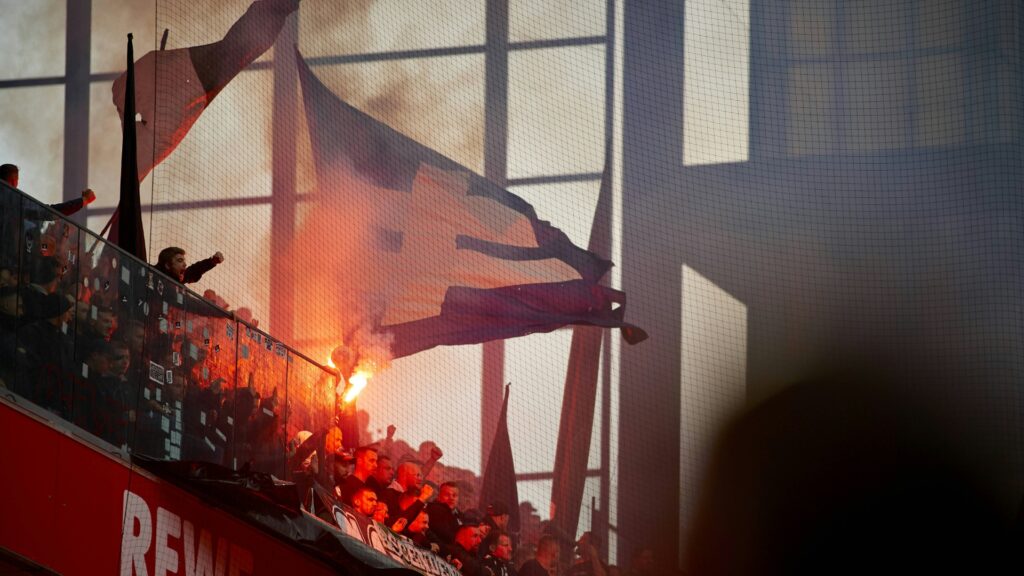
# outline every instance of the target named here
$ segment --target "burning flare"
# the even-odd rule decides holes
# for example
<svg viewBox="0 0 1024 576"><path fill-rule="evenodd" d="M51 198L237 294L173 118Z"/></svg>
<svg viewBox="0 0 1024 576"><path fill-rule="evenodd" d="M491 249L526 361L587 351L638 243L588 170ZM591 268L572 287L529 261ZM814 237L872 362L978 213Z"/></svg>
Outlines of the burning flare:
<svg viewBox="0 0 1024 576"><path fill-rule="evenodd" d="M342 400L346 404L351 403L367 385L368 381L372 374L362 371L358 371L349 378L349 384Z"/></svg>
<svg viewBox="0 0 1024 576"><path fill-rule="evenodd" d="M350 332L343 342L332 351L327 365L338 371L340 378L336 391L345 405L353 402L366 386L371 377L388 367L391 359L390 347L391 335L374 333L368 328L364 326L359 329Z"/></svg>

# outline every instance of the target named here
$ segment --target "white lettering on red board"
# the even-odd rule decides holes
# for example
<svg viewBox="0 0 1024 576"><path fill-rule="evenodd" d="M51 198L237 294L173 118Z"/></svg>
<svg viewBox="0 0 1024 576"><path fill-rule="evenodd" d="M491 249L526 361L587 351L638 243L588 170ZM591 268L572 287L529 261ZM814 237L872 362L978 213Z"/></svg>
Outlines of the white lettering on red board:
<svg viewBox="0 0 1024 576"><path fill-rule="evenodd" d="M145 498L125 489L123 503L123 519L120 564L120 576L165 576L169 574L183 574L187 576L252 576L254 565L252 551L231 542L223 536L216 537L216 550L213 546L214 536L208 529L196 526L168 509L157 507L155 531L152 510ZM147 565L145 555L154 547L152 566Z"/></svg>

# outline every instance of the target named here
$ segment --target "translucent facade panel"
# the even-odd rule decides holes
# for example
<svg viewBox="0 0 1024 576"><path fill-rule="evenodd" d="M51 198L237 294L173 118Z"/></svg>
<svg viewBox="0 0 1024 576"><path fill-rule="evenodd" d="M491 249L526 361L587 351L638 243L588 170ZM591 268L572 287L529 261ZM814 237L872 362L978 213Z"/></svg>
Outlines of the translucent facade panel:
<svg viewBox="0 0 1024 576"><path fill-rule="evenodd" d="M3 163L12 163L20 167L19 188L40 201L49 204L61 202L63 194L64 99L65 88L61 85L18 88L0 90L0 111L4 116L4 120L0 125L0 157Z"/></svg>
<svg viewBox="0 0 1024 576"><path fill-rule="evenodd" d="M603 418L604 404L607 400L604 394L603 385L606 365L603 360L604 356L609 354L607 346L608 340L606 331L605 343L602 349L602 358L601 365L598 371L597 392L596 397L593 428L590 445L590 452L588 458L588 469L595 470L601 468L602 433L602 429L605 424Z"/></svg>
<svg viewBox="0 0 1024 576"><path fill-rule="evenodd" d="M30 198L17 196L20 200L20 211L12 206L10 217L22 219L19 225L12 223L5 233L15 232L18 236L17 261L23 280L16 285L17 300L6 300L4 334L8 342L16 340L15 361L7 360L7 369L14 365L13 381L8 384L10 390L33 403L36 407L68 420L73 414L74 393L78 381L75 358L78 323L74 305L79 289L79 230ZM17 321L11 322L10 311L20 309L21 314L16 314ZM14 274L4 281L13 283Z"/></svg>
<svg viewBox="0 0 1024 576"><path fill-rule="evenodd" d="M7 55L0 73L0 80L42 77L65 76L66 40L65 30L66 18L66 0L0 0L0 12L3 16L4 34L0 34L0 53ZM32 31L37 32L23 34L18 31Z"/></svg>
<svg viewBox="0 0 1024 576"><path fill-rule="evenodd" d="M333 349L339 342L339 327L334 319L342 316L344 312L335 293L334 278L340 271L311 262L301 260L290 263L294 266L295 289L297 297L293 305L294 328L292 345L297 345L302 352L310 355L324 363ZM324 236L335 231L325 231L319 225L305 224L307 218L318 210L315 200L298 204L296 211L296 229L302 243L320 246L327 251L334 249L336 240ZM339 227L337 234L344 234L344 227Z"/></svg>
<svg viewBox="0 0 1024 576"><path fill-rule="evenodd" d="M908 147L908 98L909 80L906 59L849 63L846 68L845 89L844 95L846 110L844 117L847 149L855 151L867 151Z"/></svg>
<svg viewBox="0 0 1024 576"><path fill-rule="evenodd" d="M155 203L186 202L192 200L208 200L270 196L272 184L272 135L271 124L273 93L273 75L271 70L249 70L237 75L216 98L192 127L187 136L169 157L155 168L151 177L155 180Z"/></svg>
<svg viewBox="0 0 1024 576"><path fill-rule="evenodd" d="M253 462L253 469L283 478L285 474L286 410L287 351L284 345L263 332L238 322L236 326L238 333L237 376L239 385L236 395L235 417L237 424L236 432L240 460Z"/></svg>
<svg viewBox="0 0 1024 576"><path fill-rule="evenodd" d="M155 346L146 347L147 311L147 274L140 264L113 246L91 234L83 233L81 237L79 273L76 309L76 377L74 396L73 422L89 433L119 448L134 447L139 413L148 415L148 402L140 403L140 389L148 379L148 361ZM148 340L152 346L156 340L155 336ZM109 336L110 344L103 342Z"/></svg>
<svg viewBox="0 0 1024 576"><path fill-rule="evenodd" d="M962 42L962 38L964 22L964 0L917 0L917 28L915 32L915 43L918 48L946 48L959 46Z"/></svg>
<svg viewBox="0 0 1024 576"><path fill-rule="evenodd" d="M404 134L479 173L483 167L484 100L484 56L471 56L418 59L334 66L318 66L313 68L314 74L341 99ZM303 111L299 122L306 122ZM300 141L300 147L309 145Z"/></svg>
<svg viewBox="0 0 1024 576"><path fill-rule="evenodd" d="M550 520L551 516L551 496L553 483L552 480L536 480L532 481L520 481L517 485L519 499L521 503L530 503L536 510L536 514L540 521Z"/></svg>
<svg viewBox="0 0 1024 576"><path fill-rule="evenodd" d="M680 542L685 543L689 536L691 524L697 510L700 494L700 484L706 470L711 446L726 420L742 407L746 396L747 339L747 306L685 264L682 269L680 384L679 479L680 508L679 513Z"/></svg>
<svg viewBox="0 0 1024 576"><path fill-rule="evenodd" d="M111 213L97 214L96 213L87 211L86 226L90 231L98 235L111 218ZM148 243L150 236L149 230L150 228L150 220L148 208L143 208L143 216L142 220L144 233ZM112 194L116 197L119 193L118 189L113 191L104 191L104 194ZM98 192L97 197L97 203L100 196ZM116 199L114 203L116 206Z"/></svg>
<svg viewBox="0 0 1024 576"><path fill-rule="evenodd" d="M819 57L828 55L832 52L834 39L834 23L836 16L836 4L817 0L795 0L788 3L790 7L789 30L788 38L791 52L794 57Z"/></svg>
<svg viewBox="0 0 1024 576"><path fill-rule="evenodd" d="M913 0L846 0L842 5L844 22L843 27L844 34L843 39L845 51L850 54L861 54L902 51L908 47L908 36Z"/></svg>
<svg viewBox="0 0 1024 576"><path fill-rule="evenodd" d="M515 51L509 55L508 173L511 178L543 175L602 171L604 161L606 76L605 71L605 46L597 45L567 48Z"/></svg>
<svg viewBox="0 0 1024 576"><path fill-rule="evenodd" d="M191 264L210 257L217 251L224 253L225 261L189 287L201 295L210 288L229 304L230 309L249 308L262 327L269 323L270 233L271 208L269 204L256 205L157 212L153 215L154 225L147 239L151 262L155 262L160 250L171 245L185 249L187 261ZM228 226L230 222L244 222L245 226Z"/></svg>
<svg viewBox="0 0 1024 576"><path fill-rule="evenodd" d="M302 463L291 457L308 433L323 432L333 425L335 410L335 398L334 393L336 382L335 378L323 370L315 363L290 351L287 360L287 394L285 414L286 418L287 454L289 461L286 471L286 478L293 479L292 472L302 468ZM319 463L325 463L323 458L318 458ZM330 470L324 465L324 472Z"/></svg>
<svg viewBox="0 0 1024 576"><path fill-rule="evenodd" d="M600 191L601 181L585 181L579 182L511 187L510 191L530 203L534 208L539 218L550 222L556 227L565 232L575 245L584 247L588 245Z"/></svg>
<svg viewBox="0 0 1024 576"><path fill-rule="evenodd" d="M748 158L749 124L750 32L749 0L695 0L686 3L684 61L684 112L683 165L695 165L744 161Z"/></svg>
<svg viewBox="0 0 1024 576"><path fill-rule="evenodd" d="M593 524L596 519L594 511L599 510L601 505L600 492L600 478L596 477L589 477L585 479L582 497L582 504L580 510L579 520L575 536L578 538L585 532L598 527ZM602 533L601 537L602 543L601 550L607 550Z"/></svg>
<svg viewBox="0 0 1024 576"><path fill-rule="evenodd" d="M17 284L20 273L20 258L22 234L22 207L21 198L17 195L10 192L0 183L0 266L4 271L0 277L0 281L5 286ZM4 312L11 315L16 305L14 301L6 300ZM10 343L5 341L5 345Z"/></svg>
<svg viewBox="0 0 1024 576"><path fill-rule="evenodd" d="M485 41L485 18L486 2L482 0L428 0L413 2L338 2L334 0L304 0L301 5L299 22L300 48L305 57L415 50L471 45L482 45Z"/></svg>
<svg viewBox="0 0 1024 576"><path fill-rule="evenodd" d="M959 55L924 57L918 60L915 65L915 77L916 83L914 111L915 117L915 145L922 146L945 145L955 145L964 141L966 129L964 86L964 75Z"/></svg>
<svg viewBox="0 0 1024 576"><path fill-rule="evenodd" d="M98 350L102 341L120 331L122 336L128 331L132 321L130 270L124 271L124 260L119 253L67 223L54 221L56 234L50 233L52 238L62 238L66 245L59 251L67 266L65 284L59 291L75 299L75 317L70 320L69 329L75 336L70 420L93 433L110 434L104 438L119 447L127 443L128 422L121 410L113 410L109 399L102 396L115 386L124 393L128 379L121 369L110 370L111 357L128 360L126 370L139 362L133 362L129 350ZM76 239L76 246L70 247L69 240Z"/></svg>
<svg viewBox="0 0 1024 576"><path fill-rule="evenodd" d="M834 74L831 64L808 64L791 67L787 89L788 98L786 140L788 153L793 155L826 154L831 152L837 144L834 126Z"/></svg>
<svg viewBox="0 0 1024 576"><path fill-rule="evenodd" d="M203 45L221 40L233 24L244 15L251 4L253 0L222 0L217 2L199 3L186 3L158 2L156 16L156 37L158 42L164 30L169 30L167 49ZM262 63L273 59L273 48L255 60Z"/></svg>
<svg viewBox="0 0 1024 576"><path fill-rule="evenodd" d="M560 330L546 334L537 334L505 341L506 378L511 384L508 415L510 436L517 473L536 472L551 472L554 468L560 419L572 332L568 330Z"/></svg>
<svg viewBox="0 0 1024 576"><path fill-rule="evenodd" d="M509 32L511 42L604 35L607 27L607 0L522 0L509 2Z"/></svg>
<svg viewBox="0 0 1024 576"><path fill-rule="evenodd" d="M90 209L109 207L116 207L119 201L120 174L121 170L122 132L120 118L112 101L111 82L93 82L90 87L89 159L88 186L97 192L96 201L90 205ZM145 203L150 203L152 190L150 176L140 186L140 195Z"/></svg>
<svg viewBox="0 0 1024 576"><path fill-rule="evenodd" d="M396 439L403 441L415 451L423 441L432 440L445 452L441 465L458 467L480 474L481 435L480 410L481 402L482 346L458 346L437 348L393 361L390 367L373 377L357 400L359 410L365 410L370 414L369 431L384 431L390 423L397 426Z"/></svg>
<svg viewBox="0 0 1024 576"><path fill-rule="evenodd" d="M156 49L159 36L156 33L156 3L152 0L92 0L92 24L90 57L92 73L120 72L126 69L127 33L133 33L133 44L136 60L150 50ZM169 33L169 41L176 30Z"/></svg>
<svg viewBox="0 0 1024 576"><path fill-rule="evenodd" d="M170 331L175 337L170 358L164 360L166 370L173 372L176 380L179 373L186 382L186 416L182 421L196 423L195 410L200 411L196 438L191 438L198 458L236 468L253 454L246 444L249 423L246 410L257 401L244 378L239 382L239 327L226 311L189 293L184 296L184 315L178 319L171 308ZM176 450L174 428L184 426L175 419L165 445L171 454ZM182 449L186 455L190 452L190 443L182 440Z"/></svg>
<svg viewBox="0 0 1024 576"><path fill-rule="evenodd" d="M23 275L21 261L23 231L22 206L22 197L9 191L4 185L0 183L0 281L4 288L17 285ZM18 345L17 338L10 338L10 323L12 318L17 318L24 315L24 304L17 291L11 292L0 292L0 316L4 321L0 326L3 336L0 340L0 382L5 389L13 390L20 376L16 363Z"/></svg>
<svg viewBox="0 0 1024 576"><path fill-rule="evenodd" d="M573 330L569 327L546 334L538 334L507 340L505 344L505 379L512 383L509 405L509 426L514 459L517 473L550 472L554 470ZM602 389L603 363L598 371L588 465L588 469L595 470L601 467ZM585 434L585 430L575 430L573 434Z"/></svg>

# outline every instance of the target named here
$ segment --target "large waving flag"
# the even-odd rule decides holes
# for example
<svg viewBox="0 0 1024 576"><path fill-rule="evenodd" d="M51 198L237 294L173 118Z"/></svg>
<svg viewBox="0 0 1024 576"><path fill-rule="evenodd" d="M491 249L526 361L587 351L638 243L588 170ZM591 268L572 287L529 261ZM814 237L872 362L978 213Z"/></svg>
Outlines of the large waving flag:
<svg viewBox="0 0 1024 576"><path fill-rule="evenodd" d="M140 181L175 149L214 98L236 75L264 53L273 45L288 16L298 8L299 0L258 0L251 5L244 14L228 31L222 40L210 44L170 50L150 51L135 63L135 74L139 81L136 96L136 109L142 119L136 123L138 147L138 176ZM128 80L127 71L113 83L113 100L124 124L126 106L125 89Z"/></svg>
<svg viewBox="0 0 1024 576"><path fill-rule="evenodd" d="M397 358L440 345L469 344L554 330L569 323L621 328L628 342L635 343L647 337L641 329L624 322L624 294L598 284L612 263L574 245L562 231L539 219L530 204L460 165L366 115L340 100L311 71L301 56L296 55L320 193L343 199L355 223L336 222L340 232L353 225L362 229L346 233L363 237L362 249L373 252L372 264L345 279L337 294L358 292L369 305L351 313L370 314L374 328L393 336L391 352Z"/></svg>

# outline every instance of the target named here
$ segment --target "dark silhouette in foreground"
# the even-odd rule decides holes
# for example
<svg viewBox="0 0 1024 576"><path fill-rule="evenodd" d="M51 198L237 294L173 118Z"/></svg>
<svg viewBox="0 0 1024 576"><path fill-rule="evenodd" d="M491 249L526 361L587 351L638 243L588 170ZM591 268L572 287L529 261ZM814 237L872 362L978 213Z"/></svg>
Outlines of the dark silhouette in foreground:
<svg viewBox="0 0 1024 576"><path fill-rule="evenodd" d="M738 417L725 429L711 459L686 556L685 574L706 576L722 574L953 573L972 574L1020 572L1021 554L1014 532L1015 510L1008 510L987 470L993 444L983 432L986 408L973 401L986 395L976 386L948 385L948 375L929 365L900 358L868 369L856 359L835 364L802 382L792 386Z"/></svg>

